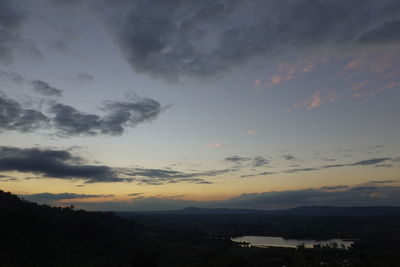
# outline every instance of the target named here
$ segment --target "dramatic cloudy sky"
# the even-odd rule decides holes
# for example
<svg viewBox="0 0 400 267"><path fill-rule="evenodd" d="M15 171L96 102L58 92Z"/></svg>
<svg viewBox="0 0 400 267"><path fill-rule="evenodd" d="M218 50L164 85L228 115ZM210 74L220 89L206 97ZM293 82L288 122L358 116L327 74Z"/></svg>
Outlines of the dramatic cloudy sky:
<svg viewBox="0 0 400 267"><path fill-rule="evenodd" d="M56 205L73 205L92 210L176 209L188 206L273 209L307 205L359 206L364 205L399 205L400 196L400 2L396 0L289 0L285 1L263 0L122 0L118 1L96 0L0 0L0 189L13 192L29 200Z"/></svg>

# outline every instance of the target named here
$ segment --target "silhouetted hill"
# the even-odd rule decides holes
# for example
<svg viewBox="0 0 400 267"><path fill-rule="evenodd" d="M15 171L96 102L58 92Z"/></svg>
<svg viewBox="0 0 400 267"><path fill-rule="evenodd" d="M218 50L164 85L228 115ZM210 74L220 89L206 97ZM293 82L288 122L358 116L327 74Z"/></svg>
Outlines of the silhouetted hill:
<svg viewBox="0 0 400 267"><path fill-rule="evenodd" d="M286 216L304 216L317 217L342 216L347 217L370 216L377 216L400 215L400 207L385 206L367 207L343 207L321 206L303 206L284 210L266 210L244 209L214 208L203 208L189 207L179 210L149 211L138 211L116 212L122 216L133 214L170 214L207 215L240 214L247 215L263 215Z"/></svg>
<svg viewBox="0 0 400 267"><path fill-rule="evenodd" d="M141 242L137 234L141 227L134 222L125 220L110 213L90 212L68 208L57 208L44 205L39 205L23 200L12 194L0 191L0 266L96 266L104 264L124 263L124 258Z"/></svg>

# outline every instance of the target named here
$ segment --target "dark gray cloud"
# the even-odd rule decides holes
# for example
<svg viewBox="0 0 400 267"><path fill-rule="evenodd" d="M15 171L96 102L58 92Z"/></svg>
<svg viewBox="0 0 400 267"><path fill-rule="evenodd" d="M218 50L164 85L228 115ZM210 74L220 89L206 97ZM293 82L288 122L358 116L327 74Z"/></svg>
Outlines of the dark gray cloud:
<svg viewBox="0 0 400 267"><path fill-rule="evenodd" d="M34 148L21 148L0 146L0 172L11 171L16 171L24 173L32 173L38 176L34 178L56 178L68 180L82 180L86 183L111 182L136 182L141 184L154 185L158 185L183 182L198 184L210 184L213 183L200 177L213 177L235 171L235 169L207 170L206 171L186 172L168 169L129 168L114 168L109 166L88 164L86 160L73 154L67 150L57 150Z"/></svg>
<svg viewBox="0 0 400 267"><path fill-rule="evenodd" d="M205 171L189 172L185 172L167 169L159 169L137 168L132 169L128 169L123 173L128 177L130 177L139 182L143 184L155 185L159 185L169 183L187 182L191 183L200 184L212 184L212 182L205 180L199 177L212 177L224 174L235 171L235 169L209 170Z"/></svg>
<svg viewBox="0 0 400 267"><path fill-rule="evenodd" d="M285 154L281 156L286 160L290 161L294 161L298 159L293 155L291 154Z"/></svg>
<svg viewBox="0 0 400 267"><path fill-rule="evenodd" d="M79 179L84 180L89 183L100 182L115 182L130 181L130 179L119 178L115 170L107 166L95 165L87 165L82 158L74 156L69 151L59 150L47 150L36 148L28 148L24 149L12 147L0 147L0 171L16 171L26 173L33 173L44 177L66 179Z"/></svg>
<svg viewBox="0 0 400 267"><path fill-rule="evenodd" d="M10 99L0 91L0 131L8 130L9 131L30 132L37 130L52 128L57 131L57 134L64 137L82 135L92 136L95 135L121 135L125 132L126 128L132 128L139 124L147 121L151 121L157 118L159 114L170 106L163 106L156 100L145 98L128 99L127 101L106 101L101 109L103 114L101 115L86 113L78 110L71 106L58 103L51 103L48 111L45 115L40 111L32 109L24 109L17 101ZM49 87L40 87L41 89L50 90L56 89Z"/></svg>
<svg viewBox="0 0 400 267"><path fill-rule="evenodd" d="M22 108L20 104L14 100L10 99L0 91L0 132L6 130L8 131L12 130L22 132L31 132L35 130L40 129L47 128L49 125L49 120L44 114L39 111L31 109L26 109Z"/></svg>
<svg viewBox="0 0 400 267"><path fill-rule="evenodd" d="M139 0L137 1L123 1L112 7L106 2L107 24L117 43L135 71L147 73L169 79L176 79L183 75L205 76L218 74L260 56L277 56L289 51L298 53L312 51L316 54L323 51L331 51L343 47L350 48L360 44L395 42L399 40L400 3L396 0L368 0L328 1L310 0L268 1L262 0L244 1L218 0L190 1L171 0L166 2L154 0Z"/></svg>
<svg viewBox="0 0 400 267"><path fill-rule="evenodd" d="M293 168L295 169L290 169L283 172L288 173L293 173L304 172L313 171L320 170L320 168Z"/></svg>
<svg viewBox="0 0 400 267"><path fill-rule="evenodd" d="M62 90L61 90L49 85L48 83L40 80L35 80L31 82L31 83L33 87L34 91L42 95L47 96L56 96L58 97L62 95Z"/></svg>
<svg viewBox="0 0 400 267"><path fill-rule="evenodd" d="M51 107L50 112L53 115L52 120L56 128L60 134L65 135L81 135L79 134L88 135L96 135L103 132L101 130L102 126L100 116L92 114L88 114L81 112L70 106L62 104L56 104Z"/></svg>
<svg viewBox="0 0 400 267"><path fill-rule="evenodd" d="M15 72L9 71L0 71L0 78L3 79L14 82L15 83L19 85L21 85L25 80L25 78L21 75Z"/></svg>
<svg viewBox="0 0 400 267"><path fill-rule="evenodd" d="M350 186L341 185L337 185L339 186L324 186L319 189L322 190L335 190L342 189L346 189Z"/></svg>
<svg viewBox="0 0 400 267"><path fill-rule="evenodd" d="M254 167L261 167L266 165L270 162L268 160L261 156L257 156L253 158L253 163L252 163Z"/></svg>
<svg viewBox="0 0 400 267"><path fill-rule="evenodd" d="M0 3L0 63L7 64L12 62L17 51L23 52L31 55L37 57L41 57L41 53L33 43L29 40L21 37L21 32L23 24L25 20L26 14L22 9L19 2L8 0L1 0Z"/></svg>
<svg viewBox="0 0 400 267"><path fill-rule="evenodd" d="M109 197L114 195L100 195L86 194L66 193L60 193L56 194L52 193L49 193L45 192L47 193L29 194L24 194L18 195L21 197L29 201L31 201L41 203L50 203L61 200L82 199L90 198L94 198Z"/></svg>
<svg viewBox="0 0 400 267"><path fill-rule="evenodd" d="M128 196L139 196L144 194L142 193L132 193L130 194L126 195Z"/></svg>
<svg viewBox="0 0 400 267"><path fill-rule="evenodd" d="M319 167L314 167L300 168L290 169L283 172L288 173L293 173L302 172L313 171L331 168L347 167L354 166L369 166L380 167L379 163L380 164L384 162L390 161L395 162L396 158L387 157L384 157L380 158L373 158L352 163L344 164L339 164L327 165Z"/></svg>
<svg viewBox="0 0 400 267"><path fill-rule="evenodd" d="M245 178L254 177L258 175L256 174L244 174L246 175L241 175L240 178Z"/></svg>
<svg viewBox="0 0 400 267"><path fill-rule="evenodd" d="M261 167L268 164L269 162L270 161L261 156L256 156L252 158L250 157L233 156L229 156L224 159L224 161L230 162L236 164L238 168L243 167L242 163L243 164L246 163L248 167Z"/></svg>
<svg viewBox="0 0 400 267"><path fill-rule="evenodd" d="M392 158L386 157L382 158L374 158L353 163L354 164L350 164L347 166L363 166L374 165L385 162L386 161L392 160Z"/></svg>
<svg viewBox="0 0 400 267"><path fill-rule="evenodd" d="M262 172L257 175L259 175L263 176L275 174L275 172L270 172L266 171L268 172Z"/></svg>
<svg viewBox="0 0 400 267"><path fill-rule="evenodd" d="M378 187L379 186L371 185L361 185L359 186L355 186L350 188L349 190L354 191L373 191L377 189Z"/></svg>
<svg viewBox="0 0 400 267"><path fill-rule="evenodd" d="M348 164L333 164L329 165L326 165L321 167L321 169L336 168L341 167L348 166Z"/></svg>
<svg viewBox="0 0 400 267"><path fill-rule="evenodd" d="M241 175L240 178L246 178L260 176L265 176L275 174L275 172L271 172L267 171L265 172L264 172L253 174L255 173L251 174Z"/></svg>
<svg viewBox="0 0 400 267"><path fill-rule="evenodd" d="M376 165L375 166L375 167L386 168L392 168L396 166L392 164L378 164Z"/></svg>
<svg viewBox="0 0 400 267"><path fill-rule="evenodd" d="M241 175L240 178L246 178L258 176L262 176L271 175L279 173L296 173L313 171L317 171L325 169L356 166L367 166L382 167L382 163L389 161L392 162L397 162L399 158L385 157L379 158L373 158L352 163L348 163L327 165L315 167L304 167L294 168L276 172L267 171L259 173L253 173ZM225 161L230 162L237 164L236 167L237 170L243 169L245 167L261 167L266 165L271 162L262 157L256 157L252 158L236 156L231 156L224 159ZM292 155L288 154L281 156L290 161L294 161L298 159ZM385 166L390 167L395 167L389 164L385 164ZM251 163L246 165L242 165L242 163Z"/></svg>
<svg viewBox="0 0 400 267"><path fill-rule="evenodd" d="M224 160L228 162L239 163L246 161L248 161L252 159L247 157L233 156L228 156L230 157L226 157Z"/></svg>
<svg viewBox="0 0 400 267"><path fill-rule="evenodd" d="M107 101L104 108L108 113L102 120L102 132L108 134L117 135L122 134L124 130L123 126L128 126L133 127L140 123L147 121L150 121L158 117L158 116L164 109L158 101L151 99L147 98L143 98L136 101Z"/></svg>
<svg viewBox="0 0 400 267"><path fill-rule="evenodd" d="M201 181L200 181L195 184L213 184L213 183L209 181L203 181L205 180Z"/></svg>
<svg viewBox="0 0 400 267"><path fill-rule="evenodd" d="M57 129L61 135L97 135L101 134L110 135L122 135L124 132L126 127L134 127L138 124L146 121L150 121L156 118L167 107L162 107L160 103L152 99L145 98L134 101L107 101L102 109L107 113L103 116L81 112L70 106L61 104L57 104L51 107L50 112L53 116L53 121Z"/></svg>
<svg viewBox="0 0 400 267"><path fill-rule="evenodd" d="M20 41L20 32L22 23L24 19L24 16L21 10L18 10L17 6L13 5L13 1L2 0L0 3L0 63L8 63L12 60L14 48L12 46Z"/></svg>

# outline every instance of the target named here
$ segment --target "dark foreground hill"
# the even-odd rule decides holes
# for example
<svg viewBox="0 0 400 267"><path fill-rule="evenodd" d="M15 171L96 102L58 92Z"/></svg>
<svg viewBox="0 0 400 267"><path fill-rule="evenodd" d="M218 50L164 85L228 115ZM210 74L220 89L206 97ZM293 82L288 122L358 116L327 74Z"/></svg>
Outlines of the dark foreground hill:
<svg viewBox="0 0 400 267"><path fill-rule="evenodd" d="M108 213L87 212L82 210L74 210L70 208L58 208L41 205L22 200L13 194L0 191L0 266L98 266L106 264L123 264L136 248L140 245L141 237L139 236L140 226L134 222L130 222Z"/></svg>
<svg viewBox="0 0 400 267"><path fill-rule="evenodd" d="M0 191L0 267L38 266L98 266L130 267L134 266L147 267L199 267L203 266L212 267L303 266L348 266L400 266L400 216L350 217L325 217L254 214L226 214L227 210L219 214L204 214L192 209L186 210L186 214L131 214L125 219L110 213L88 212L70 207L60 208L37 204L22 200L13 194ZM243 247L231 241L230 237L237 234L244 235L252 234L291 237L302 236L306 238L325 236L334 238L351 237L357 239L355 246L349 250L343 250L332 247L309 249L301 248L267 248Z"/></svg>

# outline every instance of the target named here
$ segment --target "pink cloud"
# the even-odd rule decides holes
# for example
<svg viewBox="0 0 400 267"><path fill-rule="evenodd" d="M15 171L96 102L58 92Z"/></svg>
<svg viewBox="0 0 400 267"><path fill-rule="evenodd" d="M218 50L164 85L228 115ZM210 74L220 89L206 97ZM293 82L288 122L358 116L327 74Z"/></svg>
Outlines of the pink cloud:
<svg viewBox="0 0 400 267"><path fill-rule="evenodd" d="M305 64L307 65L301 64L303 65L295 64L291 64L287 65L280 65L278 68L277 73L271 76L267 82L262 82L261 78L254 81L254 87L258 88L262 87L265 88L269 88L280 84L286 81L288 81L294 79L296 75L313 71L315 68L315 64Z"/></svg>
<svg viewBox="0 0 400 267"><path fill-rule="evenodd" d="M206 147L211 148L215 148L223 146L222 145L222 144L216 141L209 144L206 144Z"/></svg>
<svg viewBox="0 0 400 267"><path fill-rule="evenodd" d="M322 99L321 101L320 91L315 92L313 95L312 95L310 99L307 107L305 108L308 110L309 110L319 107L321 104Z"/></svg>
<svg viewBox="0 0 400 267"><path fill-rule="evenodd" d="M337 97L336 93L332 91L324 95L322 95L320 91L316 91L308 98L300 103L293 106L294 109L303 108L307 110L315 109L316 108L321 106L322 104L336 101ZM291 109L287 109L287 113L291 111Z"/></svg>
<svg viewBox="0 0 400 267"><path fill-rule="evenodd" d="M349 62L344 66L344 69L349 70L357 69L362 67L365 64L360 60L353 60Z"/></svg>
<svg viewBox="0 0 400 267"><path fill-rule="evenodd" d="M256 79L258 80L255 80L254 85L254 87L260 87L262 85L262 81L260 79Z"/></svg>
<svg viewBox="0 0 400 267"><path fill-rule="evenodd" d="M351 91L355 91L359 90L363 88L369 84L369 81L361 81L363 82L359 82L353 83L351 88L350 89Z"/></svg>
<svg viewBox="0 0 400 267"><path fill-rule="evenodd" d="M369 96L383 92L389 90L393 89L400 88L400 82L393 82L374 90L370 91L366 91L355 93L352 96L352 98L359 98Z"/></svg>

